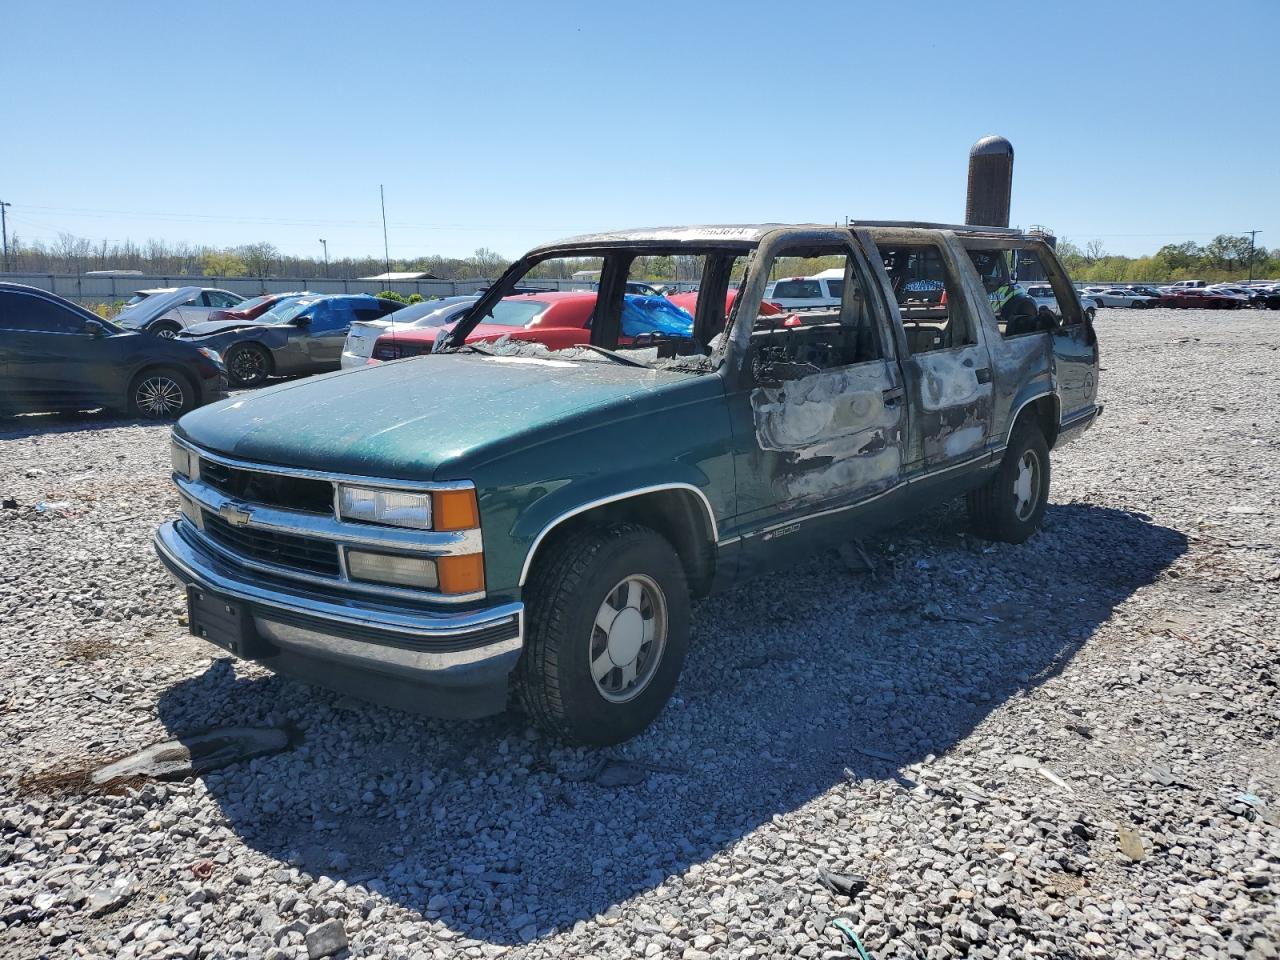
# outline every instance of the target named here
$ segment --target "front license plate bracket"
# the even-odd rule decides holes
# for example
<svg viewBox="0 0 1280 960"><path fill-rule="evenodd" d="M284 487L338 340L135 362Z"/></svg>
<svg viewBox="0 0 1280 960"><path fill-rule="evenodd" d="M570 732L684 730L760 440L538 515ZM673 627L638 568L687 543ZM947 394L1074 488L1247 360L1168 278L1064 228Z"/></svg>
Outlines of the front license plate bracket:
<svg viewBox="0 0 1280 960"><path fill-rule="evenodd" d="M268 644L257 632L249 605L242 601L221 596L194 586L189 586L187 592L189 628L192 635L208 641L242 658L251 659L262 657L270 652Z"/></svg>

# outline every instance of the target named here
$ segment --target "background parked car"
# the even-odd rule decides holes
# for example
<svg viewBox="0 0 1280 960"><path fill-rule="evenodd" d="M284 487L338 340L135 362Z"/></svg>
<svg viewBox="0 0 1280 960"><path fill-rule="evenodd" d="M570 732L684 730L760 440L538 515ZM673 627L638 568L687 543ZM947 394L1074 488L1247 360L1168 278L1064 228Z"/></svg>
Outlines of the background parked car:
<svg viewBox="0 0 1280 960"><path fill-rule="evenodd" d="M286 299L319 295L310 291L293 291L289 292L265 294L246 300L231 308L211 310L206 321L237 320L251 320L274 308Z"/></svg>
<svg viewBox="0 0 1280 960"><path fill-rule="evenodd" d="M1103 307L1117 307L1144 308L1151 305L1153 298L1124 289L1112 287L1099 290L1093 288L1089 289L1090 294L1096 303Z"/></svg>
<svg viewBox="0 0 1280 960"><path fill-rule="evenodd" d="M0 413L103 408L149 418L172 418L225 395L227 380L217 352L167 338L147 336L121 328L56 295L28 286L0 281Z"/></svg>
<svg viewBox="0 0 1280 960"><path fill-rule="evenodd" d="M137 291L124 310L114 318L116 324L132 330L150 333L162 337L172 337L189 326L208 320L213 309L235 308L246 298L232 292L216 288L191 287L161 288Z"/></svg>
<svg viewBox="0 0 1280 960"><path fill-rule="evenodd" d="M341 358L341 366L345 369L366 365L379 336L390 331L400 332L407 329L444 326L454 323L478 298L477 294L430 300L407 306L381 319L366 320L354 322L349 330Z"/></svg>
<svg viewBox="0 0 1280 960"><path fill-rule="evenodd" d="M1061 317L1061 311L1054 292L1052 286L1048 284L1030 284L1025 287L1025 292L1035 303L1038 309L1043 307L1049 310L1057 317ZM1092 298L1086 299L1083 295L1077 294L1082 310L1091 323L1096 317L1096 304Z"/></svg>
<svg viewBox="0 0 1280 960"><path fill-rule="evenodd" d="M785 309L800 309L839 306L843 292L843 271L825 271L810 277L791 277L770 282L765 288L765 298ZM839 276L829 275L838 272Z"/></svg>
<svg viewBox="0 0 1280 960"><path fill-rule="evenodd" d="M1185 288L1172 291L1159 301L1157 305L1178 308L1219 309L1239 309L1245 305L1243 299L1232 296L1214 294L1205 290L1196 288Z"/></svg>
<svg viewBox="0 0 1280 960"><path fill-rule="evenodd" d="M474 343L507 338L542 343L552 351L590 342L590 324L598 294L584 291L565 291L506 297L496 304L491 315L473 329L465 342ZM654 336L684 338L692 335L693 315L663 296L627 294L623 299L620 343L631 344L638 336ZM427 328L414 328L382 334L375 343L370 362L378 362L430 352L440 331L450 328L450 324Z"/></svg>
<svg viewBox="0 0 1280 960"><path fill-rule="evenodd" d="M249 387L263 384L270 376L324 372L339 369L342 350L350 327L355 321L377 319L403 308L402 303L366 295L323 295L288 299L252 320L211 322L194 326L183 333L181 338L216 350L224 356L228 374L233 385Z"/></svg>
<svg viewBox="0 0 1280 960"><path fill-rule="evenodd" d="M475 327L467 338L468 343L495 340L505 336L515 339L540 342L552 349L561 349L590 341L589 324L598 296L592 292L566 291L519 295L507 297L495 304L492 315ZM412 329L379 336L372 351L371 362L379 362L431 352L437 337L446 326Z"/></svg>

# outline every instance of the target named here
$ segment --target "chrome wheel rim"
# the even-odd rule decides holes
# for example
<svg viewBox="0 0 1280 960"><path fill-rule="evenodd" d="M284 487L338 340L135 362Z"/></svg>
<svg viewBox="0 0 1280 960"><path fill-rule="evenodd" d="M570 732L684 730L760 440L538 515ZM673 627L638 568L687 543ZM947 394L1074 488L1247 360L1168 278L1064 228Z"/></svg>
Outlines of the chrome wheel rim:
<svg viewBox="0 0 1280 960"><path fill-rule="evenodd" d="M184 397L181 385L169 377L156 375L145 379L138 387L135 397L135 403L140 412L149 417L166 417L176 415L183 407Z"/></svg>
<svg viewBox="0 0 1280 960"><path fill-rule="evenodd" d="M593 680L600 695L609 702L622 703L638 697L651 682L662 659L668 632L667 604L662 590L652 578L638 573L623 579L607 594L596 615L589 643L589 662Z"/></svg>
<svg viewBox="0 0 1280 960"><path fill-rule="evenodd" d="M1019 521L1025 521L1030 518L1037 508L1040 497L1040 485L1041 469L1040 460L1035 451L1027 449L1019 459L1013 486L1015 501L1015 513Z"/></svg>
<svg viewBox="0 0 1280 960"><path fill-rule="evenodd" d="M170 328L164 328L156 332L157 337L165 339L174 339L176 336L176 331Z"/></svg>
<svg viewBox="0 0 1280 960"><path fill-rule="evenodd" d="M255 350L241 348L234 353L230 360L230 369L237 379L243 382L254 382L266 376L266 366L264 357Z"/></svg>

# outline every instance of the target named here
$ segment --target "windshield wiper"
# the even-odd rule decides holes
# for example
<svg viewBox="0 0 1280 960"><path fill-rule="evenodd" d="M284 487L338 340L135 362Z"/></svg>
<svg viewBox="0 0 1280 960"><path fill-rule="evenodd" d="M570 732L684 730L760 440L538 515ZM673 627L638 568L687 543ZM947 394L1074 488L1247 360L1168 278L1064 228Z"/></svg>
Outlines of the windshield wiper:
<svg viewBox="0 0 1280 960"><path fill-rule="evenodd" d="M592 344L577 344L576 346L588 349L601 354L620 363L631 366L651 369L650 365L640 360L625 356L626 355Z"/></svg>
<svg viewBox="0 0 1280 960"><path fill-rule="evenodd" d="M477 353L487 356L493 357L500 356L497 353L480 347L473 343L463 343L463 347Z"/></svg>

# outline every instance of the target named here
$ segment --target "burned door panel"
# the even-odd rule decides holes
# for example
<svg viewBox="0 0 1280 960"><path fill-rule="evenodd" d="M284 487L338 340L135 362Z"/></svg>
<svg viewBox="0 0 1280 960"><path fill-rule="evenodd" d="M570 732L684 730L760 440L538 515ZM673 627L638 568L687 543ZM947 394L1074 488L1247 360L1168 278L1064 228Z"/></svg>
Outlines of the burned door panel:
<svg viewBox="0 0 1280 960"><path fill-rule="evenodd" d="M825 371L774 387L757 387L750 395L755 433L775 501L785 510L851 494L873 495L895 484L901 473L905 419L896 365L881 361Z"/></svg>
<svg viewBox="0 0 1280 960"><path fill-rule="evenodd" d="M922 354L911 358L906 363L917 372L918 410L916 435L920 437L920 456L926 468L969 457L981 451L985 445L991 422L993 391L989 357L985 345L973 345L962 348Z"/></svg>

